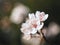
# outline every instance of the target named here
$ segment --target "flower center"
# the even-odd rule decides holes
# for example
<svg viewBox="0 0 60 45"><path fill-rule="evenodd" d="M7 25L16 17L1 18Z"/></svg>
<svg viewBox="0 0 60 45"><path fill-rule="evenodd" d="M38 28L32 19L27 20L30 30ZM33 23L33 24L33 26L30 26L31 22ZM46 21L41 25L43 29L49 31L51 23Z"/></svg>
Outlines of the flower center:
<svg viewBox="0 0 60 45"><path fill-rule="evenodd" d="M37 26L36 24L32 24L32 25L35 29Z"/></svg>

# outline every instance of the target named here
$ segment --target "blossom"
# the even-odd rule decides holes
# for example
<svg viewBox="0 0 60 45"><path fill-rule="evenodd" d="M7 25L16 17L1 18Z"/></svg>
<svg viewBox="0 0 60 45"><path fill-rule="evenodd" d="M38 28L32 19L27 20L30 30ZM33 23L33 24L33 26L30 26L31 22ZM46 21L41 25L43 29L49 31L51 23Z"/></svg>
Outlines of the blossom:
<svg viewBox="0 0 60 45"><path fill-rule="evenodd" d="M36 14L35 14L38 20L39 19L40 21L44 21L48 18L48 14L43 13L45 12L36 11Z"/></svg>
<svg viewBox="0 0 60 45"><path fill-rule="evenodd" d="M24 22L22 25L21 32L23 32L25 34L35 34L37 31L36 26L37 28L37 23L36 25L37 20L27 20L25 24ZM33 22L34 21L36 22Z"/></svg>
<svg viewBox="0 0 60 45"><path fill-rule="evenodd" d="M46 14L43 12L36 11L35 15L34 13L29 13L28 17L25 23L22 24L21 31L24 35L27 35L26 37L27 37L29 36L28 35L33 34L36 34L38 30L39 34L40 32L39 31L41 30L44 25L43 21L44 21L48 18L48 14ZM30 35L29 37L30 38Z"/></svg>
<svg viewBox="0 0 60 45"><path fill-rule="evenodd" d="M40 30L43 26L44 24L43 21L41 25L40 23L40 19L39 21L34 14L34 13L30 14L29 13L29 18L30 19L26 20L26 22L22 24L21 32L23 32L25 34L34 34L38 31L36 30Z"/></svg>

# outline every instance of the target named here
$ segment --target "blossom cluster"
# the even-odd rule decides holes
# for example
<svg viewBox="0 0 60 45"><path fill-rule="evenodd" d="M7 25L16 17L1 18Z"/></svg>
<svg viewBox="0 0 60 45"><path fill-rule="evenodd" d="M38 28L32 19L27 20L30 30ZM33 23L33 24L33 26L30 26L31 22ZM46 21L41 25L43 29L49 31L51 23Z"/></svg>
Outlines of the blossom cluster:
<svg viewBox="0 0 60 45"><path fill-rule="evenodd" d="M29 37L30 40L30 35L32 34L33 35L37 33L37 32L41 32L40 31L44 25L44 21L48 18L48 14L43 13L45 12L36 11L35 15L34 13L29 13L28 16L27 21L26 19L25 23L22 24L21 29L20 29L22 33L23 33L25 37L23 38Z"/></svg>

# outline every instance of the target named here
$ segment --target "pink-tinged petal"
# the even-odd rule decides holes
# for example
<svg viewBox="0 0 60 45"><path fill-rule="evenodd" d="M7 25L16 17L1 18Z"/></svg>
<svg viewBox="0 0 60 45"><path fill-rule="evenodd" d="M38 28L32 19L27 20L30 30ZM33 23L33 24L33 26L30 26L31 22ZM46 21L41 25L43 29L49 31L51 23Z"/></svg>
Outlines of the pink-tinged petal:
<svg viewBox="0 0 60 45"><path fill-rule="evenodd" d="M40 21L42 21L45 15L45 13L43 12L41 12L39 17L40 19Z"/></svg>
<svg viewBox="0 0 60 45"><path fill-rule="evenodd" d="M32 24L32 27L36 28L37 26L37 24Z"/></svg>
<svg viewBox="0 0 60 45"><path fill-rule="evenodd" d="M41 21L45 21L48 17L48 14L46 14L42 19Z"/></svg>
<svg viewBox="0 0 60 45"><path fill-rule="evenodd" d="M41 12L40 15L45 15L45 13L43 12Z"/></svg>
<svg viewBox="0 0 60 45"><path fill-rule="evenodd" d="M40 21L42 21L44 17L44 15L40 15L39 19L40 17Z"/></svg>
<svg viewBox="0 0 60 45"><path fill-rule="evenodd" d="M31 26L32 27L36 28L37 26L36 22L38 21L36 20L31 20L31 24L30 22Z"/></svg>

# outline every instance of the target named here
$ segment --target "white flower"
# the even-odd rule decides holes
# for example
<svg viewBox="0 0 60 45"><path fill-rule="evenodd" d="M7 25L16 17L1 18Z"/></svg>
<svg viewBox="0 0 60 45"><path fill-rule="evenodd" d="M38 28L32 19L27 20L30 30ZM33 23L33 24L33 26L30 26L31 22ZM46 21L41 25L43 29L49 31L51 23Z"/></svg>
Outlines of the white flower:
<svg viewBox="0 0 60 45"><path fill-rule="evenodd" d="M37 31L38 29L38 31L43 27L44 23L39 21L41 20L39 19L37 19L36 14L35 16L33 12L32 14L29 14L29 21L30 19L29 24L31 24L32 30L32 32L30 33L35 34Z"/></svg>
<svg viewBox="0 0 60 45"><path fill-rule="evenodd" d="M40 19L39 21L33 13L31 14L29 14L29 18L27 19L25 23L22 24L21 32L23 32L25 34L34 34L43 27L44 24L43 21L41 25L40 23Z"/></svg>
<svg viewBox="0 0 60 45"><path fill-rule="evenodd" d="M38 20L39 19L40 21L44 21L48 18L48 14L43 13L45 12L36 11L36 14L35 14Z"/></svg>
<svg viewBox="0 0 60 45"><path fill-rule="evenodd" d="M35 34L37 31L37 29L35 29L34 25L29 23L23 23L22 25L21 32L23 32L25 34Z"/></svg>
<svg viewBox="0 0 60 45"><path fill-rule="evenodd" d="M28 17L28 18L25 23L23 23L21 28L21 32L25 34L23 35L28 35L26 36L27 38L29 34L30 35L31 34L36 34L38 30L38 33L42 28L44 24L43 21L44 21L48 18L48 14L46 14L43 12L36 11L36 12L35 16L34 13L29 14ZM29 38L30 38L31 37L29 37Z"/></svg>

